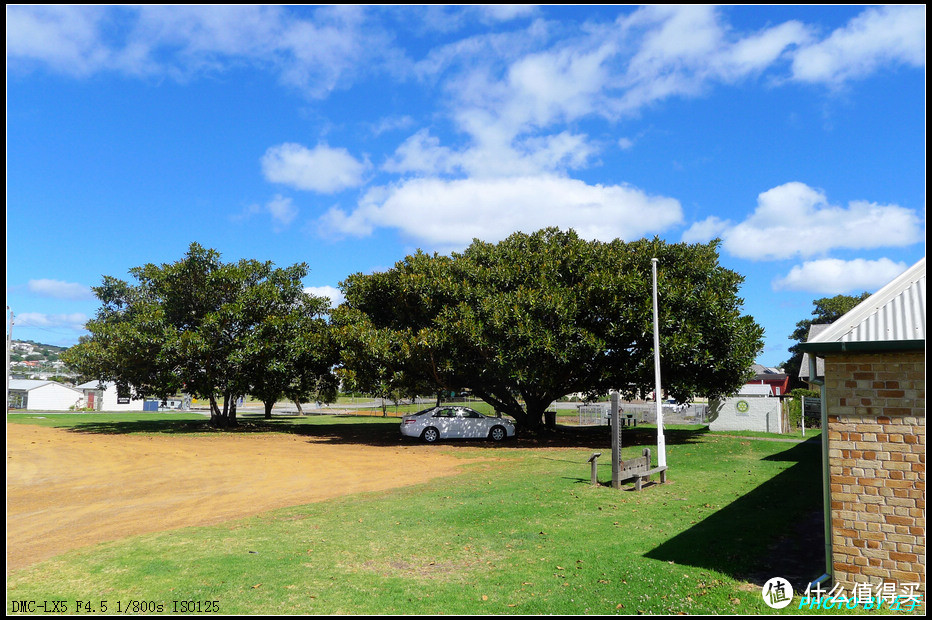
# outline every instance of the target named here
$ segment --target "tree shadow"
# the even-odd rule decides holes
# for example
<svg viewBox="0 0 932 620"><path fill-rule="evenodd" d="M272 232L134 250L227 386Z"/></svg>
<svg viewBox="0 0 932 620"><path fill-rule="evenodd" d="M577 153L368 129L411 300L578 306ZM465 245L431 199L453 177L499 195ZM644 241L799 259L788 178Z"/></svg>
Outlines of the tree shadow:
<svg viewBox="0 0 932 620"><path fill-rule="evenodd" d="M137 433L174 435L278 433L306 437L310 440L334 444L357 444L373 446L396 446L400 444L421 444L421 440L402 436L399 430L400 418L383 418L368 416L309 416L275 415L270 419L265 419L262 413L239 414L237 427L229 429L216 429L210 425L209 418L194 419L114 420L79 423L66 429L76 433L119 435ZM611 431L607 426L579 427L558 425L555 429L543 429L533 434L519 431L517 436L498 443L485 440L442 440L439 445L479 447L493 449L505 447L534 448L583 448L611 450ZM625 447L656 444L656 429L648 428L623 429L622 442ZM707 426L692 430L666 429L665 436L667 444L696 443L708 430Z"/></svg>
<svg viewBox="0 0 932 620"><path fill-rule="evenodd" d="M585 448L611 450L612 441L610 428L606 426L558 426L554 429L547 429L533 435L526 435L519 433L516 444L531 447ZM657 432L655 428L634 428L622 429L622 447L641 446L651 447L657 445ZM709 431L707 426L694 429L665 429L664 435L666 443L675 445L697 443Z"/></svg>
<svg viewBox="0 0 932 620"><path fill-rule="evenodd" d="M208 418L192 420L188 419L128 420L96 421L76 424L66 430L74 433L119 435L124 434L158 434L182 436L208 435L223 436L274 433L306 437L310 440L332 443L359 444L380 446L397 445L401 439L397 424L384 421L375 421L370 417L349 417L337 419L332 422L324 422L296 416L274 416L270 419L265 419L263 414L247 414L238 416L236 427L221 429L213 427Z"/></svg>
<svg viewBox="0 0 932 620"><path fill-rule="evenodd" d="M797 591L804 591L807 584L824 572L825 560L820 451L818 442L804 442L763 460L794 461L792 466L679 535L675 536L646 554L648 558L711 569L761 586L770 578L779 576L788 579Z"/></svg>

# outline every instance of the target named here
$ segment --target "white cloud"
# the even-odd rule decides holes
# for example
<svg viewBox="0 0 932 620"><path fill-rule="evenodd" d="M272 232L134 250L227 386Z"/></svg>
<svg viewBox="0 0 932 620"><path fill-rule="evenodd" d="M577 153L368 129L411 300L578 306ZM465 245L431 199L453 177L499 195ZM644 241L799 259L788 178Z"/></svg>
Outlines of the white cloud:
<svg viewBox="0 0 932 620"><path fill-rule="evenodd" d="M490 4L474 7L483 14L496 21L506 21L518 18L530 16L538 10L533 5L507 4Z"/></svg>
<svg viewBox="0 0 932 620"><path fill-rule="evenodd" d="M682 234L681 241L688 243L705 243L717 237L719 237L733 225L729 220L723 220L715 216L710 216L704 220L693 224Z"/></svg>
<svg viewBox="0 0 932 620"><path fill-rule="evenodd" d="M431 136L429 130L422 129L410 137L398 147L393 155L382 167L384 171L395 173L409 173L433 175L451 173L462 165L461 155L453 152L450 148L441 146L438 138Z"/></svg>
<svg viewBox="0 0 932 620"><path fill-rule="evenodd" d="M335 307L342 303L345 299L343 293L338 288L327 285L328 286L310 287L305 287L305 293L318 297L325 297L330 299L331 303L331 307Z"/></svg>
<svg viewBox="0 0 932 620"><path fill-rule="evenodd" d="M334 193L345 189L360 186L363 182L363 176L368 167L367 163L358 161L343 148L332 148L324 144L319 144L313 149L309 149L299 144L285 143L269 148L261 159L262 170L266 180L299 189L321 193Z"/></svg>
<svg viewBox="0 0 932 620"><path fill-rule="evenodd" d="M481 115L469 121L476 141L459 151L441 145L440 140L430 134L428 130L421 130L402 143L382 167L385 172L431 176L461 173L475 177L501 177L524 176L578 169L586 166L597 151L597 147L591 144L587 136L566 131L550 135L516 136L494 123L484 124Z"/></svg>
<svg viewBox="0 0 932 620"><path fill-rule="evenodd" d="M834 249L863 249L907 246L923 240L923 233L920 218L915 211L896 205L884 205L863 201L851 201L847 207L836 206L829 203L824 193L799 182L790 182L759 194L757 208L745 221L723 232L724 247L733 255L754 260L769 260L790 258L796 256L807 257L822 254Z"/></svg>
<svg viewBox="0 0 932 620"><path fill-rule="evenodd" d="M111 52L104 44L100 37L100 23L104 16L104 9L96 7L54 6L20 6L7 6L6 14L7 56L10 63L22 62L46 64L57 71L79 76L90 74L108 65L111 61Z"/></svg>
<svg viewBox="0 0 932 620"><path fill-rule="evenodd" d="M290 198L277 195L270 202L266 204L266 209L278 226L283 227L289 225L296 217L298 213L298 209L292 204L292 199Z"/></svg>
<svg viewBox="0 0 932 620"><path fill-rule="evenodd" d="M41 296L60 299L75 300L85 300L94 299L94 295L89 287L81 284L49 279L29 280L27 287L29 291Z"/></svg>
<svg viewBox="0 0 932 620"><path fill-rule="evenodd" d="M635 114L648 105L675 96L696 96L715 83L733 83L771 68L792 47L810 40L809 28L795 21L786 22L749 34L736 33L723 21L719 10L710 6L664 6L643 7L626 19L619 20L622 31L635 40L636 51L615 82L620 88L620 96L607 107L617 114Z"/></svg>
<svg viewBox="0 0 932 620"><path fill-rule="evenodd" d="M763 70L774 64L791 48L808 42L811 38L811 29L799 22L789 21L738 41L717 58L716 72L725 79L738 79Z"/></svg>
<svg viewBox="0 0 932 620"><path fill-rule="evenodd" d="M722 45L724 32L719 22L717 8L707 5L654 5L639 9L623 22L625 28L638 28L643 35L637 53L630 63L632 74L656 74L660 68L683 62L693 64L700 58L705 57L718 51Z"/></svg>
<svg viewBox="0 0 932 620"><path fill-rule="evenodd" d="M558 120L571 120L593 113L602 99L602 94L610 79L610 72L606 61L614 54L615 48L610 42L591 49L570 46L554 51L528 55L509 66L506 78L507 88L507 106L503 112L503 116L514 118L517 124L529 123L538 126L546 126Z"/></svg>
<svg viewBox="0 0 932 620"><path fill-rule="evenodd" d="M497 242L516 231L530 232L548 226L574 229L585 238L607 240L615 238L634 239L659 232L682 221L681 206L677 200L661 196L652 196L636 188L625 185L588 185L581 181L552 175L539 175L523 177L455 180L415 179L394 186L374 188L363 197L356 209L348 213L340 209L332 209L320 219L323 232L359 236L368 235L377 227L395 228L407 236L436 247L463 247L476 238Z"/></svg>
<svg viewBox="0 0 932 620"><path fill-rule="evenodd" d="M291 198L280 195L276 195L270 201L263 205L253 204L245 208L242 213L231 216L231 220L237 222L243 221L259 214L267 214L272 218L274 232L280 232L289 226L296 218L299 212L298 208L294 206Z"/></svg>
<svg viewBox="0 0 932 620"><path fill-rule="evenodd" d="M833 82L860 77L889 64L925 65L925 6L870 7L823 40L814 40L815 27L791 20L753 32L741 32L727 23L724 12L709 6L649 6L621 16L613 23L590 22L568 35L567 25L535 18L527 27L471 36L431 50L415 63L399 45L398 33L390 31L384 12L351 5L295 9L282 6L18 6L7 7L7 59L11 68L43 66L77 77L108 71L134 76L167 76L184 79L201 72L214 72L249 63L276 73L281 81L317 99L377 72L397 76L410 72L425 78L441 77L458 103L485 101L514 122L544 123L591 114L610 116L637 112L647 104L673 96L694 96L715 81L733 82L769 68L783 69L779 62L792 53L792 77L802 81ZM469 23L505 21L539 12L528 5L492 5L484 7L395 8L410 30L436 25L432 20L443 14L451 31ZM551 44L557 31L564 35L556 45ZM451 80L450 68L460 69Z"/></svg>
<svg viewBox="0 0 932 620"><path fill-rule="evenodd" d="M904 271L909 266L905 263L892 261L886 258L875 260L856 259L848 261L837 259L825 259L806 262L793 268L786 276L774 280L773 285L774 290L788 290L807 291L822 294L842 294L865 291L871 292L878 290Z"/></svg>
<svg viewBox="0 0 932 620"><path fill-rule="evenodd" d="M482 110L474 109L460 112L457 120L466 133L471 136L471 143L451 159L457 169L473 177L501 177L532 176L543 173L562 172L584 166L599 149L589 141L587 136L566 131L555 134L522 131L513 126L508 118L504 120Z"/></svg>
<svg viewBox="0 0 932 620"><path fill-rule="evenodd" d="M601 149L582 133L559 129L587 117L599 116L614 120L640 112L646 106L674 96L696 96L711 84L734 82L773 67L794 46L811 40L810 29L794 20L746 34L732 30L715 7L702 6L642 8L618 18L614 24L591 24L553 42L555 27L540 20L514 33L473 37L433 51L415 67L419 76L443 78L452 120L458 130L469 138L465 147L455 149L423 131L412 136L387 163L385 171L429 175L459 173L475 177L526 176L572 170L588 166ZM632 140L619 141L620 148L631 148Z"/></svg>
<svg viewBox="0 0 932 620"><path fill-rule="evenodd" d="M884 65L904 64L919 67L925 67L926 9L924 5L890 6L866 9L845 26L834 31L828 38L799 50L793 59L792 70L794 79L802 81L836 83L851 79L859 78L874 72Z"/></svg>
<svg viewBox="0 0 932 620"><path fill-rule="evenodd" d="M380 136L384 133L399 130L407 130L416 124L415 120L410 115L402 115L383 118L371 125L371 130L374 136Z"/></svg>
<svg viewBox="0 0 932 620"><path fill-rule="evenodd" d="M16 316L16 324L23 327L62 328L80 331L85 329L85 325L88 320L87 316L81 313L59 314L54 314L34 313L26 312Z"/></svg>
<svg viewBox="0 0 932 620"><path fill-rule="evenodd" d="M377 66L392 71L401 54L396 52L391 39L377 23L366 19L360 7L319 7L299 12L279 6L169 6L118 7L20 6L7 8L7 64L15 68L45 65L55 71L79 77L110 71L132 76L168 76L183 80L198 72L221 71L245 62L265 67L278 74L280 80L314 98L325 97L336 88L348 85Z"/></svg>

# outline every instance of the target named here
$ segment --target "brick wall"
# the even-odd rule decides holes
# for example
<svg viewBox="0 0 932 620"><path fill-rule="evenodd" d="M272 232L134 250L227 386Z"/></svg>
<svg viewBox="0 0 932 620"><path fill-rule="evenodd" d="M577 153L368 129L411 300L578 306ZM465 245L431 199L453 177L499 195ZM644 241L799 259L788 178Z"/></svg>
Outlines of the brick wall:
<svg viewBox="0 0 932 620"><path fill-rule="evenodd" d="M923 351L877 354L825 354L825 380L829 446L833 560L836 579L849 590L857 583L920 583L919 592L925 593L925 364Z"/></svg>

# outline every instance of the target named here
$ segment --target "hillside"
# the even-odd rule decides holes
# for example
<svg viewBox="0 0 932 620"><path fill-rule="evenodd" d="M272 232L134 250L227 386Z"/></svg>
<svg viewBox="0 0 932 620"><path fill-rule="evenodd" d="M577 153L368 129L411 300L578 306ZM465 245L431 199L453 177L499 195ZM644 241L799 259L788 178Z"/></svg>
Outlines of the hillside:
<svg viewBox="0 0 932 620"><path fill-rule="evenodd" d="M53 376L65 377L73 374L65 366L60 360L60 354L67 348L25 340L13 340L11 344L10 357L11 375L16 378L46 379Z"/></svg>

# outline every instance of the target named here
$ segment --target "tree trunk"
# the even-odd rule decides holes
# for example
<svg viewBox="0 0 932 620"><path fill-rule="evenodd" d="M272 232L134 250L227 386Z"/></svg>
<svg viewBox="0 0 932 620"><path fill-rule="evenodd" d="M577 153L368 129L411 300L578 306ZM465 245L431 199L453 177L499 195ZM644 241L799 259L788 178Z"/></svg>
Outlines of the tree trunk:
<svg viewBox="0 0 932 620"><path fill-rule="evenodd" d="M209 400L210 406L211 416L210 425L218 429L221 425L220 412L216 399L214 395L210 395Z"/></svg>
<svg viewBox="0 0 932 620"><path fill-rule="evenodd" d="M510 416L515 419L517 426L523 431L533 434L539 431L543 426L543 414L549 402L536 401L532 399L526 399L523 408L518 400L510 396L497 398L490 393L473 388L473 392L484 401L493 406L499 412Z"/></svg>
<svg viewBox="0 0 932 620"><path fill-rule="evenodd" d="M298 413L300 416L304 416L305 414L303 410L299 399L297 399L293 401L295 403Z"/></svg>
<svg viewBox="0 0 932 620"><path fill-rule="evenodd" d="M271 419L272 415L271 414L274 403L274 401L264 401L265 419Z"/></svg>
<svg viewBox="0 0 932 620"><path fill-rule="evenodd" d="M210 425L216 428L225 429L237 426L235 399L229 394L224 394L222 411L214 394L209 397L211 416Z"/></svg>
<svg viewBox="0 0 932 620"><path fill-rule="evenodd" d="M544 427L543 420L543 416L546 406L533 407L528 404L527 411L522 411L520 422L517 417L516 420L522 428L533 433L539 431Z"/></svg>
<svg viewBox="0 0 932 620"><path fill-rule="evenodd" d="M522 432L533 434L541 432L544 428L544 413L551 401L526 399L524 407L516 406L511 406L505 409L505 413L512 416L516 421Z"/></svg>

